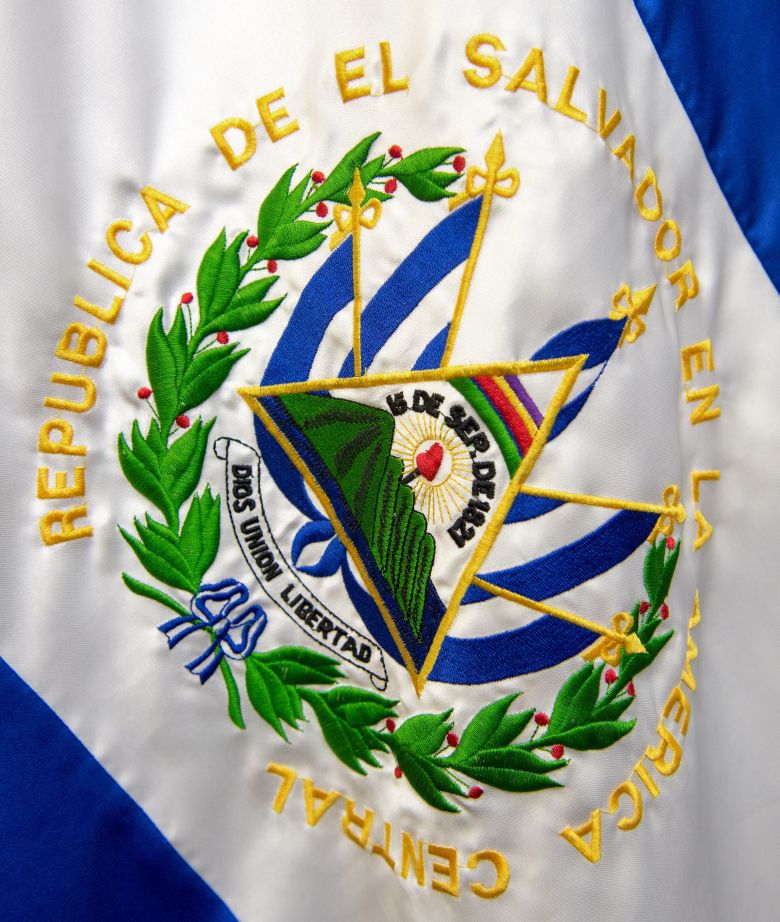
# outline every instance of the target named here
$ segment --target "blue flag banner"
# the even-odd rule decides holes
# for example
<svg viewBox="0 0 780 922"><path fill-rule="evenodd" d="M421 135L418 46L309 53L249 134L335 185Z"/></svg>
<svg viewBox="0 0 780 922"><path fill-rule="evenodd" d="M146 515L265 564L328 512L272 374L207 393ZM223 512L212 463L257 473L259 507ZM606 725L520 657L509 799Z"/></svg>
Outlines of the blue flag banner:
<svg viewBox="0 0 780 922"><path fill-rule="evenodd" d="M660 0L635 0L636 6L671 81L699 137L709 163L741 227L776 288L780 290L780 131L775 99L780 82L780 55L777 48L780 35L780 4L767 0L734 3L727 0L687 0L683 3L671 3Z"/></svg>
<svg viewBox="0 0 780 922"><path fill-rule="evenodd" d="M0 814L0 904L4 922L63 919L202 920L206 922L231 922L236 918L214 892L179 855L146 814L111 777L43 700L0 658L0 790L4 791Z"/></svg>

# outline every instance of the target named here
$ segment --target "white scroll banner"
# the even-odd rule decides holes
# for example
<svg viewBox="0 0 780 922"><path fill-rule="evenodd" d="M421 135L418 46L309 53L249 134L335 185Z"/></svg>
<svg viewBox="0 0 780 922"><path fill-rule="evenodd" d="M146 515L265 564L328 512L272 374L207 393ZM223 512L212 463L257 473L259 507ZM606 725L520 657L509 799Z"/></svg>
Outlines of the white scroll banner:
<svg viewBox="0 0 780 922"><path fill-rule="evenodd" d="M248 566L264 591L292 621L321 646L350 664L368 673L374 686L382 692L387 687L388 679L382 650L375 642L328 609L302 581L293 566L286 560L274 538L266 516L261 494L261 458L257 450L236 439L222 437L216 440L214 446L215 455L225 463L226 502L234 534Z"/></svg>

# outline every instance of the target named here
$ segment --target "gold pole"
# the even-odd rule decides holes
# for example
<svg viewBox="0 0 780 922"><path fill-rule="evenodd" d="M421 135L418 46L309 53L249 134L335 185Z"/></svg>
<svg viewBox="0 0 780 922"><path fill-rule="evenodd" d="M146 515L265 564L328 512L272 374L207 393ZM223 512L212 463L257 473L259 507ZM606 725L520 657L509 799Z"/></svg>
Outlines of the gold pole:
<svg viewBox="0 0 780 922"><path fill-rule="evenodd" d="M483 241L491 208L494 193L504 197L509 197L515 194L519 185L519 174L515 169L501 170L505 160L502 135L500 130L495 136L485 156L486 171L475 167L470 168L467 177L465 198L470 198L482 193L482 202L476 230L469 255L466 263L441 362L441 367L449 364L472 279ZM484 186L478 190L475 183L476 177L484 178ZM459 203L463 198L451 199L451 207ZM509 186L502 185L509 179Z"/></svg>
<svg viewBox="0 0 780 922"><path fill-rule="evenodd" d="M494 585L480 578L475 578L473 584L494 595L516 603L540 613L549 615L587 629L609 639L622 646L630 653L637 653L646 652L644 646L638 636L634 633L625 634L611 628L606 627L594 621L564 610L534 600Z"/></svg>
<svg viewBox="0 0 780 922"><path fill-rule="evenodd" d="M602 508L627 510L641 512L654 513L660 516L671 516L682 522L685 518L685 511L682 504L670 505L653 504L630 501L611 497L602 497L585 494L581 494L532 486L526 483L520 488L520 492L529 495Z"/></svg>
<svg viewBox="0 0 780 922"><path fill-rule="evenodd" d="M354 179L348 193L348 198L351 205L352 261L353 287L354 296L353 309L353 343L354 374L357 378L362 375L361 332L361 323L362 301L360 287L360 267L361 259L360 242L361 220L361 207L365 193L358 167L354 172Z"/></svg>

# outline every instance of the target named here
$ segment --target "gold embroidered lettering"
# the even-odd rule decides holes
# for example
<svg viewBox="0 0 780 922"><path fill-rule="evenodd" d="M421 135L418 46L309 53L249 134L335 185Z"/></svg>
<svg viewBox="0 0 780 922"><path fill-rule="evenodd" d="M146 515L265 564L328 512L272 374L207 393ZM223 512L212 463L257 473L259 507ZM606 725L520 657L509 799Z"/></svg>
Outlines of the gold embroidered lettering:
<svg viewBox="0 0 780 922"><path fill-rule="evenodd" d="M443 875L444 879L440 879L432 876L431 885L433 890L457 897L459 896L459 872L457 860L458 854L456 848L431 843L427 846L429 854L434 857L444 859L444 862L432 862L431 866L432 874Z"/></svg>
<svg viewBox="0 0 780 922"><path fill-rule="evenodd" d="M101 365L106 351L107 343L105 335L97 329L75 321L67 327L62 338L55 349L55 355L64 360L90 367L97 367ZM90 343L95 343L95 352L89 352ZM76 336L76 346L72 348L72 341Z"/></svg>
<svg viewBox="0 0 780 922"><path fill-rule="evenodd" d="M488 887L481 883L477 882L471 884L470 889L478 896L485 899L492 899L498 897L506 891L510 878L509 864L503 854L495 850L486 849L472 854L468 857L467 864L469 869L476 869L480 863L487 862L493 865L496 877L495 882L492 886Z"/></svg>
<svg viewBox="0 0 780 922"><path fill-rule="evenodd" d="M232 170L234 171L247 162L256 153L257 141L254 126L246 120L241 118L226 118L209 130L219 150ZM227 140L226 133L230 130L240 132L243 136L243 149L238 153L234 146Z"/></svg>
<svg viewBox="0 0 780 922"><path fill-rule="evenodd" d="M479 88L487 88L493 86L500 79L502 71L499 59L493 55L485 54L480 51L481 47L486 45L491 47L496 51L506 51L505 46L497 36L486 33L481 33L470 38L466 45L466 56L469 62L488 72L482 76L474 69L468 69L463 72L466 79L472 86Z"/></svg>
<svg viewBox="0 0 780 922"><path fill-rule="evenodd" d="M297 120L291 120L286 125L278 126L279 122L290 117L286 107L281 107L271 110L271 104L284 99L284 88L280 87L270 93L258 98L256 104L263 125L273 144L299 130L299 124Z"/></svg>
<svg viewBox="0 0 780 922"><path fill-rule="evenodd" d="M547 99L547 89L545 77L543 51L538 48L533 48L515 75L510 79L505 88L507 91L514 92L519 88L536 94L539 100L546 105ZM527 79L533 69L535 79L531 81Z"/></svg>

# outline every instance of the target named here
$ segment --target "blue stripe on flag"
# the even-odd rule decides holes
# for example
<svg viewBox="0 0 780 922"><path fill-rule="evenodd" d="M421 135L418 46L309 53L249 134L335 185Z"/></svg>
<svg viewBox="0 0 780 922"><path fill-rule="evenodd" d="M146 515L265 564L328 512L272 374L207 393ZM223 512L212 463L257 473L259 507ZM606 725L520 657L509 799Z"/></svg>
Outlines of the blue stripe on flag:
<svg viewBox="0 0 780 922"><path fill-rule="evenodd" d="M776 288L780 291L780 172L777 161L780 150L780 122L773 99L780 82L780 54L777 47L780 34L780 4L775 0L689 0L683 3L666 0L635 0L635 5L671 81L697 133L711 167L738 222Z"/></svg>
<svg viewBox="0 0 780 922"><path fill-rule="evenodd" d="M189 922L236 922L233 913L178 853L129 795L116 783L61 720L5 662L0 659L0 788L4 797L0 813L0 866L3 870L0 891L0 917L6 922L70 919L85 921L157 920Z"/></svg>

